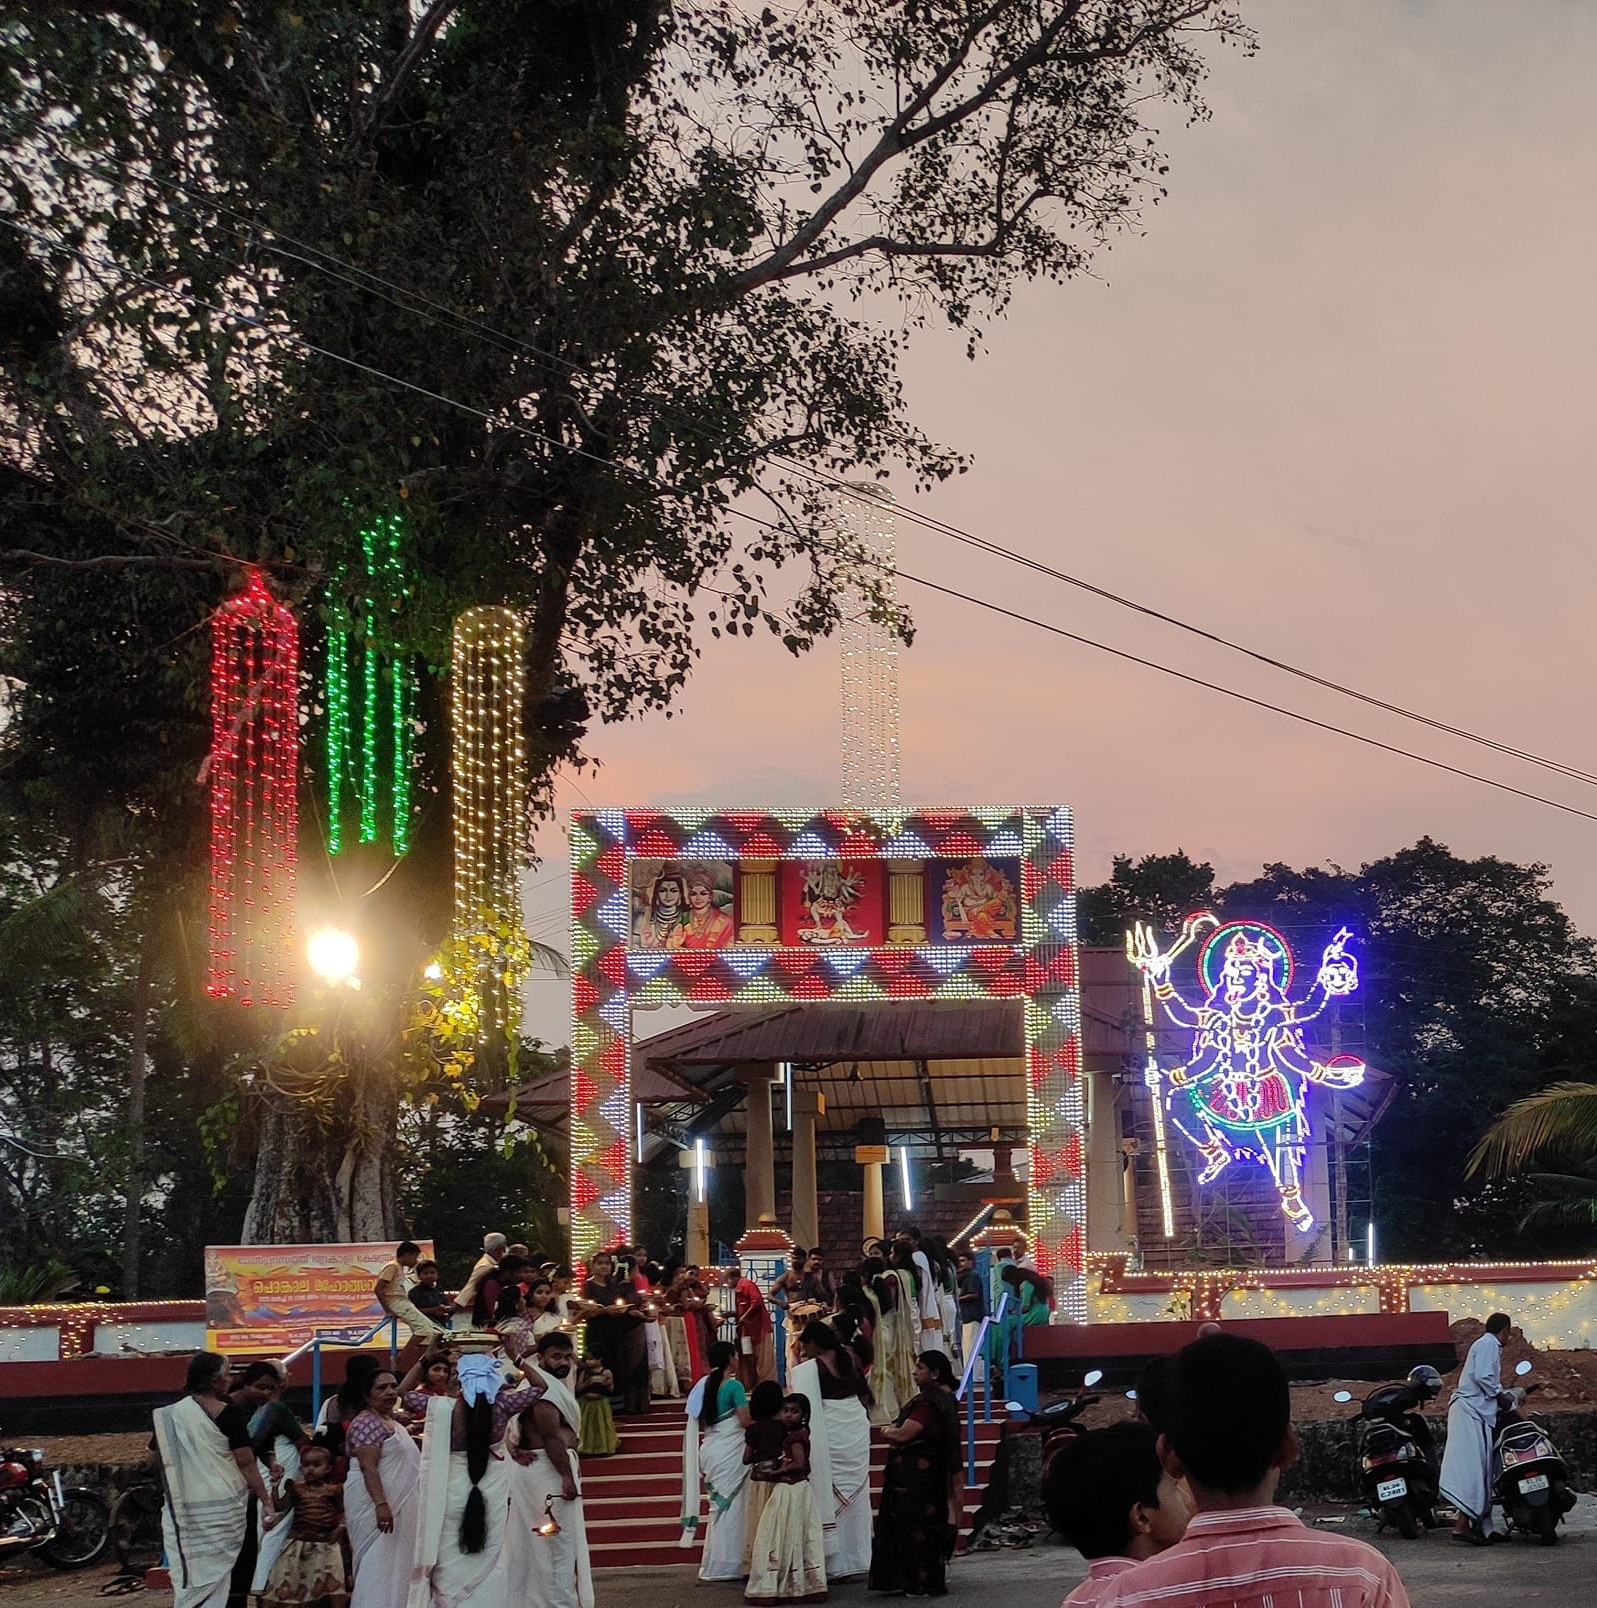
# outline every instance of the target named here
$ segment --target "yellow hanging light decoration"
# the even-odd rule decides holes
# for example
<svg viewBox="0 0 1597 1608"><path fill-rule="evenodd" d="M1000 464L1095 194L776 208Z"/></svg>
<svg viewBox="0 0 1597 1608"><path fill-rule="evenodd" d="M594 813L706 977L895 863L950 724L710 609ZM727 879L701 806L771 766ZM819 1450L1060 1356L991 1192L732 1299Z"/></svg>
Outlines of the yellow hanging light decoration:
<svg viewBox="0 0 1597 1608"><path fill-rule="evenodd" d="M520 879L526 835L527 768L524 723L526 627L522 615L509 607L484 605L466 609L454 622L451 665L452 731L452 813L454 845L455 938L472 971L469 981L480 991L483 1036L502 1034L513 1041L520 1018L520 989L529 958L522 912Z"/></svg>

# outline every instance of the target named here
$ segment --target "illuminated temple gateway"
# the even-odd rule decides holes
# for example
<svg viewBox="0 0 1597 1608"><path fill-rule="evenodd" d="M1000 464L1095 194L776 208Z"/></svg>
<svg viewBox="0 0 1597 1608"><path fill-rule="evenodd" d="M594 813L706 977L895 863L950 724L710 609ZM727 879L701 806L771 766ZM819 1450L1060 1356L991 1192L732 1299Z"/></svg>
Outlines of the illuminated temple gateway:
<svg viewBox="0 0 1597 1608"><path fill-rule="evenodd" d="M835 1266L855 1260L862 1240L909 1220L954 1239L1016 1223L1055 1288L1060 1319L1090 1316L1089 1259L1153 1271L1201 1260L1259 1265L1343 1264L1366 1251L1368 1185L1361 1144L1391 1085L1357 1055L1356 1026L1340 1008L1358 980L1348 933L1326 946L1317 975L1293 982L1291 943L1271 927L1201 918L1182 941L1140 932L1136 954L1077 945L1070 812L1055 808L583 812L572 819L574 1015L570 1104L572 1242L577 1259L630 1234L637 1169L666 1171L689 1200L689 1259L707 1257L706 1178L715 1167L741 1170L744 1231L771 1218L798 1243L825 1246Z"/></svg>

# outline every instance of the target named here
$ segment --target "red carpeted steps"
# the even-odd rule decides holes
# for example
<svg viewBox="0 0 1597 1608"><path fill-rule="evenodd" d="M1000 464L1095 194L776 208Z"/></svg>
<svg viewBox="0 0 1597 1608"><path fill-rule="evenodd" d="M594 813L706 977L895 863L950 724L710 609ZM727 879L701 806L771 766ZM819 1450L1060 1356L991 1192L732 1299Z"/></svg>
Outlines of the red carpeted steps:
<svg viewBox="0 0 1597 1608"><path fill-rule="evenodd" d="M699 1546L679 1547L684 1413L681 1401L654 1402L648 1417L616 1420L623 1447L612 1457L584 1459L582 1472L590 1549L595 1569L697 1563ZM977 1421L977 1482L966 1490L965 1531L979 1504L1001 1428L997 1420L989 1424ZM886 1443L872 1440L872 1502L880 1489L887 1452Z"/></svg>

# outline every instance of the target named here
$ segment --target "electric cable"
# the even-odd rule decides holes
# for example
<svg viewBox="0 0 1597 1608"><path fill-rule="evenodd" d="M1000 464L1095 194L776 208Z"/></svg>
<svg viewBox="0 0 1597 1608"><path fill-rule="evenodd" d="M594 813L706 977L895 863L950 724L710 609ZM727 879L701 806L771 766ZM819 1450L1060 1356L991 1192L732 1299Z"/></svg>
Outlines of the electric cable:
<svg viewBox="0 0 1597 1608"><path fill-rule="evenodd" d="M1098 651L1303 724L1588 821L1597 822L1595 813L1401 747L1197 676L1040 619L892 566L862 557L858 560L887 574ZM674 488L644 471L535 430L307 340L291 330L278 329L252 315L228 309L139 274L97 254L34 235L11 220L0 217L0 223L44 246L63 252L240 323L379 380L642 481L674 496ZM790 530L729 504L723 511L778 535L792 535Z"/></svg>
<svg viewBox="0 0 1597 1608"><path fill-rule="evenodd" d="M894 516L1230 651L1281 673L1422 726L1586 784L1597 785L1597 774L1501 741L1339 682L1080 577L1005 545L895 502ZM193 207L203 206L238 220L260 246L371 295L378 287L409 299L410 307L386 294L382 298L399 309L449 321L495 339L507 353L517 351L533 357L552 373L581 374L580 366L479 318L444 306L410 287L402 286L329 251L254 219L208 194L195 191L175 179L149 176L149 182L184 196ZM835 494L863 501L863 494L842 478L781 454L771 454L769 462ZM660 409L705 442L727 445L682 414ZM299 247L295 252L276 242ZM349 277L358 273L366 284Z"/></svg>

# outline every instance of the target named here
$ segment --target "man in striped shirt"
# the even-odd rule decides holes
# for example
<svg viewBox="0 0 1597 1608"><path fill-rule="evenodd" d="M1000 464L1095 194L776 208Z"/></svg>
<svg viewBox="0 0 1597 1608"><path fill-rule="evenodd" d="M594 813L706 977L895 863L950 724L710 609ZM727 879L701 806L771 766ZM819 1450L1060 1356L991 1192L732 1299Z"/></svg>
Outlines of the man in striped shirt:
<svg viewBox="0 0 1597 1608"><path fill-rule="evenodd" d="M1229 1333L1196 1341L1177 1355L1171 1372L1168 1432L1159 1437L1160 1457L1169 1476L1186 1480L1195 1502L1184 1540L1109 1580L1098 1604L1111 1608L1408 1608L1409 1598L1394 1568L1378 1551L1362 1542L1315 1532L1273 1501L1281 1472L1297 1458L1298 1442L1290 1421L1289 1385L1278 1358L1264 1345Z"/></svg>

